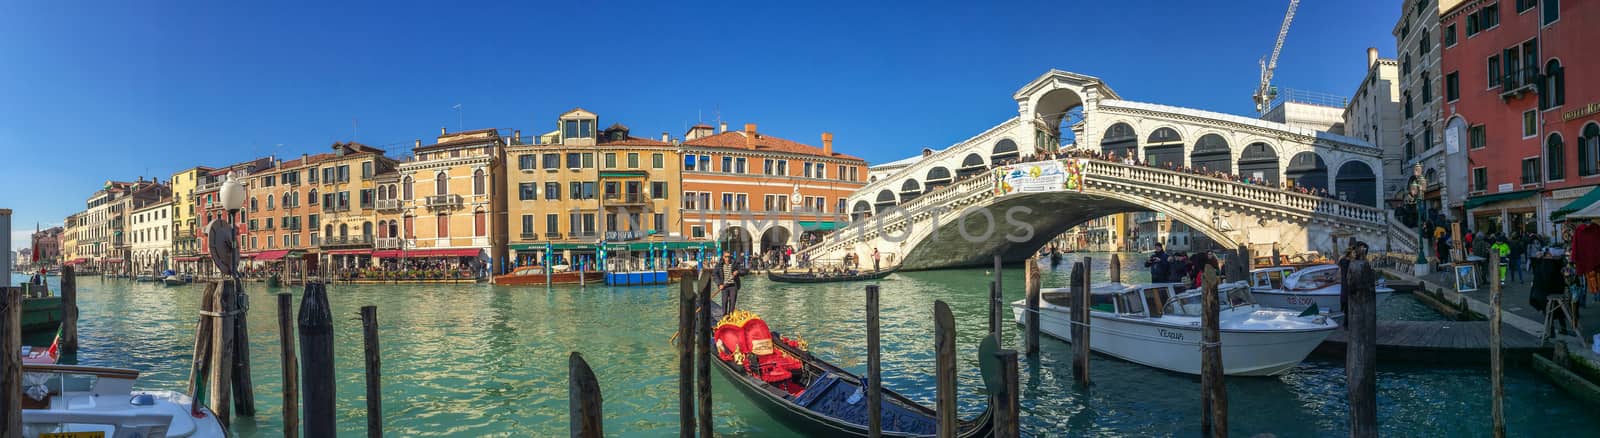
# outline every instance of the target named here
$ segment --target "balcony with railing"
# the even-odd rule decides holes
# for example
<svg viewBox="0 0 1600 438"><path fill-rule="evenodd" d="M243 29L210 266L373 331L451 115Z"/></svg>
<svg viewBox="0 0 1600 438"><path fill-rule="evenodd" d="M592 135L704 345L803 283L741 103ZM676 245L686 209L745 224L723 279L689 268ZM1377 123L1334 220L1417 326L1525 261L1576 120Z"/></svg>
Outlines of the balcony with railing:
<svg viewBox="0 0 1600 438"><path fill-rule="evenodd" d="M463 200L461 196L456 194L446 194L442 195L430 195L425 198L425 206L429 208L457 208L462 206Z"/></svg>
<svg viewBox="0 0 1600 438"><path fill-rule="evenodd" d="M627 193L625 194L610 194L605 197L605 203L612 205L642 205L648 202L647 197L640 193Z"/></svg>
<svg viewBox="0 0 1600 438"><path fill-rule="evenodd" d="M404 243L403 239L389 237L391 238L378 238L374 240L374 249L398 249L402 248Z"/></svg>
<svg viewBox="0 0 1600 438"><path fill-rule="evenodd" d="M522 232L519 236L520 240L525 240L523 241L532 240L538 240L539 234L535 232Z"/></svg>
<svg viewBox="0 0 1600 438"><path fill-rule="evenodd" d="M398 211L402 209L401 201L397 199L376 200L376 209L380 211Z"/></svg>
<svg viewBox="0 0 1600 438"><path fill-rule="evenodd" d="M374 239L370 236L355 235L357 236L344 236L324 237L319 246L326 247L351 246L370 246L374 243Z"/></svg>
<svg viewBox="0 0 1600 438"><path fill-rule="evenodd" d="M1501 96L1508 98L1527 91L1535 91L1539 83L1542 79L1539 70L1539 66L1534 64L1520 66L1508 65L1502 79L1502 89Z"/></svg>
<svg viewBox="0 0 1600 438"><path fill-rule="evenodd" d="M592 231L573 231L568 234L569 239L591 239L597 236L596 232Z"/></svg>
<svg viewBox="0 0 1600 438"><path fill-rule="evenodd" d="M557 240L562 237L562 233L558 232L547 232L543 234L547 240Z"/></svg>

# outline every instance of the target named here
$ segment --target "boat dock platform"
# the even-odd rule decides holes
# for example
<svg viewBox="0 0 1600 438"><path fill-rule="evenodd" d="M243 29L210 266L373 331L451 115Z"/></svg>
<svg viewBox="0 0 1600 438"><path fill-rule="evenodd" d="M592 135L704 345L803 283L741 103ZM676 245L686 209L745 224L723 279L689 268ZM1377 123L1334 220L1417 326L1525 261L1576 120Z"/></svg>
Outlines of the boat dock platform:
<svg viewBox="0 0 1600 438"><path fill-rule="evenodd" d="M1377 359L1381 362L1422 362L1489 363L1490 322L1486 321L1395 321L1379 320L1377 324ZM1501 330L1502 340L1502 352L1509 362L1526 363L1532 354L1544 348L1537 337L1504 325ZM1329 357L1344 357L1347 347L1346 332L1341 328L1329 336L1314 352L1319 355Z"/></svg>

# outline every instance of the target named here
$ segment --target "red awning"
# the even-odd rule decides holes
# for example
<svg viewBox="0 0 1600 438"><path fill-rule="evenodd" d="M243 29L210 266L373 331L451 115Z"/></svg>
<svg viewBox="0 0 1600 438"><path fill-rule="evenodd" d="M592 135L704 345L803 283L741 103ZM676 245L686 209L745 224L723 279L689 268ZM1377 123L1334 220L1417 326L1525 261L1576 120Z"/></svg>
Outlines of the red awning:
<svg viewBox="0 0 1600 438"><path fill-rule="evenodd" d="M479 255L482 250L474 248L466 248L464 249L426 249L401 251L397 250L388 250L373 252L374 257L387 258L423 258L446 257L475 257Z"/></svg>
<svg viewBox="0 0 1600 438"><path fill-rule="evenodd" d="M327 251L327 254L332 255L368 255L373 253L373 251L369 249L352 249L350 250L333 250Z"/></svg>
<svg viewBox="0 0 1600 438"><path fill-rule="evenodd" d="M87 262L87 258L76 258L72 260L65 263L65 265L74 265L81 264Z"/></svg>
<svg viewBox="0 0 1600 438"><path fill-rule="evenodd" d="M244 256L259 261L269 261L278 260L284 257L290 250L271 250L267 251L263 251Z"/></svg>
<svg viewBox="0 0 1600 438"><path fill-rule="evenodd" d="M106 259L102 259L101 262L106 263L122 263L124 259L118 258L108 258Z"/></svg>
<svg viewBox="0 0 1600 438"><path fill-rule="evenodd" d="M188 257L177 257L174 259L175 261L184 262L198 261L202 259L208 257L196 256L190 256Z"/></svg>

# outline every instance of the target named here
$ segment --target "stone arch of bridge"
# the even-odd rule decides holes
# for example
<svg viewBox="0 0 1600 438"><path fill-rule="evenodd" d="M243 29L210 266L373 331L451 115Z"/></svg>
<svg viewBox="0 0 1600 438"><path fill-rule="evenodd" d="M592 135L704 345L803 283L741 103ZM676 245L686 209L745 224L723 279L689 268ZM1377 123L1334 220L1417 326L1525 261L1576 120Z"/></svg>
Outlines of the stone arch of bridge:
<svg viewBox="0 0 1600 438"><path fill-rule="evenodd" d="M982 266L992 262L992 257L998 253L1006 263L1020 261L1037 252L1052 239L1069 229L1100 217L1114 214L1141 211L1152 211L1165 214L1171 219L1184 224L1194 231L1205 235L1222 248L1234 248L1240 243L1232 233L1219 229L1210 217L1200 217L1198 209L1136 194L1090 189L1083 192L1062 191L1011 195L991 202L979 203L945 215L935 229L927 224L921 232L885 231L886 235L903 235L912 240L904 257L903 268L912 270L943 267Z"/></svg>

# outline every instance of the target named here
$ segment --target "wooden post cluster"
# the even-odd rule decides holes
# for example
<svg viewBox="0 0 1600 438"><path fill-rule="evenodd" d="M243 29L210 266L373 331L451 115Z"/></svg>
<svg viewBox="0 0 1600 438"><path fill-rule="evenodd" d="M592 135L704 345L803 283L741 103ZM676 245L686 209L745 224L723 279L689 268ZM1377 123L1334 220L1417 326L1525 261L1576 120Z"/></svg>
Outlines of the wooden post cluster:
<svg viewBox="0 0 1600 438"><path fill-rule="evenodd" d="M237 309L236 295L231 292L236 286L230 279L209 284L207 288L214 288L212 295L215 303L213 307L217 315L213 341L210 381L210 395L208 404L226 429L231 423L232 390L236 388L237 381L233 378L235 354L236 326L234 320L237 316L233 311Z"/></svg>
<svg viewBox="0 0 1600 438"><path fill-rule="evenodd" d="M881 377L880 324L880 303L879 298L880 290L878 285L867 285L865 291L866 297L867 373L866 377L869 383L865 389L867 401L868 433L869 438L878 438L882 436L881 415L882 406Z"/></svg>
<svg viewBox="0 0 1600 438"><path fill-rule="evenodd" d="M219 286L216 282L210 282L203 290L199 305L198 316L189 383L186 393L191 395L195 402L194 412L198 414L198 406L202 401L209 403L208 393L214 391L213 386L217 386L211 376L214 356L214 333L217 329L216 296Z"/></svg>
<svg viewBox="0 0 1600 438"><path fill-rule="evenodd" d="M678 361L680 438L693 438L695 433L694 386L694 352L697 339L695 305L696 298L695 277L685 274L680 279L679 313L678 330L679 338L677 347Z"/></svg>
<svg viewBox="0 0 1600 438"><path fill-rule="evenodd" d="M1205 267L1202 274L1202 338L1201 342L1202 360L1202 434L1217 437L1224 437L1228 435L1227 417L1227 397L1223 379L1224 373L1221 353L1219 316L1220 312L1220 298L1218 290L1221 278L1215 268Z"/></svg>
<svg viewBox="0 0 1600 438"><path fill-rule="evenodd" d="M253 417L255 413L253 382L249 353L249 333L246 314L248 310L248 298L245 294L241 283L233 281L231 290L227 290L227 286L231 282L224 282L225 293L231 296L230 305L226 309L232 313L233 329L232 361L233 365L232 378L232 392L236 415Z"/></svg>
<svg viewBox="0 0 1600 438"><path fill-rule="evenodd" d="M1003 308L1001 303L1003 294L1003 286L1002 277L1003 269L1001 256L997 254L993 258L993 280L991 284L989 308L990 324L990 331L996 334L997 341L1001 339L1002 325L1005 319L1001 312Z"/></svg>
<svg viewBox="0 0 1600 438"><path fill-rule="evenodd" d="M368 305L360 308L360 316L362 321L366 379L367 431L370 438L381 438L383 434L381 391L381 360L378 333L378 324L376 312L376 306Z"/></svg>
<svg viewBox="0 0 1600 438"><path fill-rule="evenodd" d="M1019 409L1020 388L1018 374L1018 351L1006 349L994 353L999 358L1000 366L1001 392L994 397L997 415L995 424L994 437L999 438L1020 438Z"/></svg>
<svg viewBox="0 0 1600 438"><path fill-rule="evenodd" d="M283 431L285 438L297 438L299 434L299 365L296 357L295 334L292 293L277 293L277 319L279 334L280 358L280 367L282 371L282 403L284 422Z"/></svg>
<svg viewBox="0 0 1600 438"><path fill-rule="evenodd" d="M936 300L934 307L934 336L936 368L936 398L937 438L954 438L957 432L958 424L956 419L957 413L955 338L955 323L948 305L943 300Z"/></svg>
<svg viewBox="0 0 1600 438"><path fill-rule="evenodd" d="M1376 276L1372 266L1363 255L1350 261L1343 287L1347 289L1349 308L1346 313L1347 347L1347 361L1346 370L1350 409L1350 429L1352 437L1376 437L1378 433L1376 425L1377 413L1376 380Z"/></svg>
<svg viewBox="0 0 1600 438"><path fill-rule="evenodd" d="M5 418L0 423L0 436L9 437L23 437L22 423L22 408L23 376L21 350L21 289L9 286L9 275L0 284L0 291L4 296L0 298L0 331L0 350L8 354L0 354L0 375L0 405L0 411ZM10 263L1 256L0 263Z"/></svg>
<svg viewBox="0 0 1600 438"><path fill-rule="evenodd" d="M62 356L76 355L79 345L77 330L77 322L79 311L76 300L77 289L76 287L75 270L73 266L63 266L61 270L60 291L62 302L63 317L61 329L60 352Z"/></svg>
<svg viewBox="0 0 1600 438"><path fill-rule="evenodd" d="M1503 372L1502 335L1502 299L1499 268L1500 256L1497 251L1490 251L1490 256L1488 264L1489 274L1489 284L1491 295L1490 334L1490 348L1492 403L1492 433L1495 438L1503 438L1505 434L1505 426L1503 404L1504 395Z"/></svg>
<svg viewBox="0 0 1600 438"><path fill-rule="evenodd" d="M1025 294L1026 310L1024 317L1026 324L1026 348L1028 356L1035 356L1039 354L1040 332L1040 317L1039 312L1042 277L1036 259L1030 261L1026 267L1026 290Z"/></svg>
<svg viewBox="0 0 1600 438"><path fill-rule="evenodd" d="M602 398L597 379L590 367L579 352L571 352L569 358L569 414L570 436L576 438L599 438L604 437L603 429Z"/></svg>
<svg viewBox="0 0 1600 438"><path fill-rule="evenodd" d="M305 286L298 314L298 323L302 370L301 391L304 400L303 437L324 437L336 435L336 419L334 362L333 326L331 309L328 302L325 285L319 282L314 282Z"/></svg>
<svg viewBox="0 0 1600 438"><path fill-rule="evenodd" d="M699 309L696 325L696 334L693 341L697 346L696 370L697 422L700 437L713 437L711 379L710 369L712 357L711 348L712 325L711 316L711 274L703 271L696 282Z"/></svg>
<svg viewBox="0 0 1600 438"><path fill-rule="evenodd" d="M1109 263L1108 267L1109 281L1112 283L1122 283L1122 264L1118 254L1112 254Z"/></svg>
<svg viewBox="0 0 1600 438"><path fill-rule="evenodd" d="M1073 361L1073 376L1079 385L1089 385L1089 366L1091 338L1089 327L1090 321L1090 282L1088 268L1091 262L1086 256L1083 261L1074 263L1070 284L1073 301L1071 308L1072 326L1070 332L1071 342L1074 350Z"/></svg>

